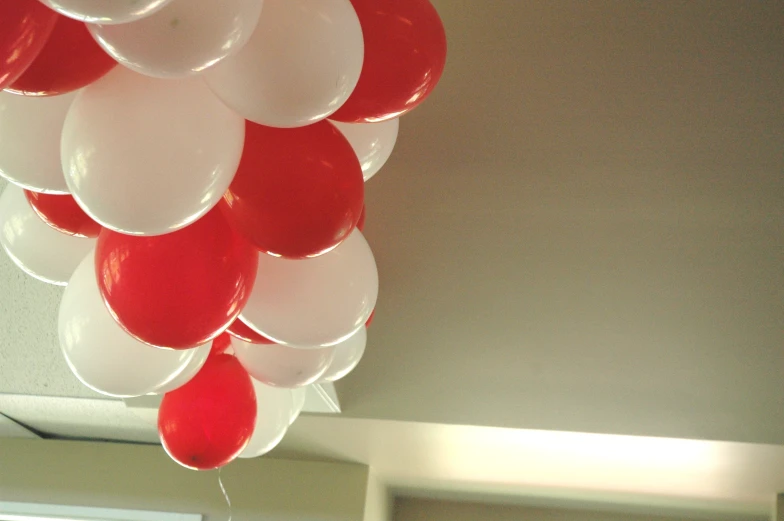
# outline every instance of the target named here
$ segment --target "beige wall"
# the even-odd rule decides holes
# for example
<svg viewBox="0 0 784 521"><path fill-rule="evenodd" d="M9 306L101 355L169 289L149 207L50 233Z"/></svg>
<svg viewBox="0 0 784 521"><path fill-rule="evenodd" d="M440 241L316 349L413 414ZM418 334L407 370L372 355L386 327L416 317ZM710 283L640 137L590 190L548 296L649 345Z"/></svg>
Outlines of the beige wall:
<svg viewBox="0 0 784 521"><path fill-rule="evenodd" d="M634 514L566 509L551 509L537 508L513 505L499 505L429 500L409 498L399 498L395 504L395 510L394 521L679 521L694 518L676 517L664 517L652 515ZM740 516L736 521L741 521Z"/></svg>
<svg viewBox="0 0 784 521"><path fill-rule="evenodd" d="M206 520L227 520L227 506L219 488L217 472L195 472L180 467L169 459L160 446L125 445L121 444L32 440L0 439L0 501L41 502L56 504L196 513L204 514ZM233 462L222 471L223 480L232 501L234 519L276 521L362 521L368 474L367 466L349 464L259 458Z"/></svg>

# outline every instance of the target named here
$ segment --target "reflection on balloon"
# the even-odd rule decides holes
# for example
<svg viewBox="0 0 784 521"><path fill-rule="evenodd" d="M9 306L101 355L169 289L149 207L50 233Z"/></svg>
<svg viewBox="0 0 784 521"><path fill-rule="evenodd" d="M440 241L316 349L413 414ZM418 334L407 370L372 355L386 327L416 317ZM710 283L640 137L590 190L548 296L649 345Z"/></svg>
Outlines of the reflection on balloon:
<svg viewBox="0 0 784 521"><path fill-rule="evenodd" d="M225 354L209 356L201 371L189 382L177 389L164 395L158 414L158 429L164 449L175 461L188 468L202 470L214 469L226 465L237 457L247 445L251 437L256 420L256 399L252 381L235 357Z"/></svg>
<svg viewBox="0 0 784 521"><path fill-rule="evenodd" d="M329 367L320 380L323 382L334 382L348 375L359 363L365 351L367 339L367 332L365 327L362 327L353 335L339 344L334 346L335 354Z"/></svg>
<svg viewBox="0 0 784 521"><path fill-rule="evenodd" d="M244 135L244 120L220 103L200 79L160 80L139 75L120 67L83 91L73 103L66 118L62 138L62 166L70 190L81 207L94 219L107 228L124 233L138 235L159 235L182 228L195 221L217 204L233 178L242 152Z"/></svg>
<svg viewBox="0 0 784 521"><path fill-rule="evenodd" d="M43 48L52 31L58 16L36 0L14 0L0 2L0 89L4 89L18 78L30 65Z"/></svg>
<svg viewBox="0 0 784 521"><path fill-rule="evenodd" d="M25 195L32 208L45 223L56 230L67 235L93 238L97 237L101 230L101 226L91 219L76 203L72 196L65 194L46 194L25 190Z"/></svg>
<svg viewBox="0 0 784 521"><path fill-rule="evenodd" d="M68 94L54 97L40 98L22 96L0 91L0 172L0 176L21 187L38 192L51 193L67 193L68 189L60 161L60 142L64 121L68 110L77 94Z"/></svg>
<svg viewBox="0 0 784 521"><path fill-rule="evenodd" d="M170 234L152 237L137 237L104 230L98 238L96 249L96 268L101 292L107 305L119 323L133 336L146 343L178 349L194 347L209 341L224 331L236 318L247 300L256 275L258 253L228 224L221 211L215 208L194 224Z"/></svg>
<svg viewBox="0 0 784 521"><path fill-rule="evenodd" d="M350 123L332 122L348 140L357 155L362 168L364 180L368 180L372 177L382 168L389 158L394 148L397 138L399 127L399 120L396 118L378 123Z"/></svg>
<svg viewBox="0 0 784 521"><path fill-rule="evenodd" d="M446 62L446 37L443 25L437 12L429 0L351 0L361 23L365 41L365 53L362 73L357 85L351 96L332 117L333 120L347 122L379 122L397 117L411 110L423 102L433 90L440 79Z"/></svg>
<svg viewBox="0 0 784 521"><path fill-rule="evenodd" d="M288 388L302 387L315 382L323 375L328 368L334 355L334 348L308 349L301 349L275 344L268 345L252 344L236 339L233 342L236 356L253 378L270 386Z"/></svg>
<svg viewBox="0 0 784 521"><path fill-rule="evenodd" d="M297 127L312 124L329 116L343 104L354 89L359 77L363 61L363 35L357 16L349 0L265 0L264 11L257 29L240 52L207 71L206 78L210 86L221 99L245 118L259 124L275 127Z"/></svg>
<svg viewBox="0 0 784 521"><path fill-rule="evenodd" d="M152 393L161 395L172 391L182 386L194 378L197 373L201 370L211 352L212 345L208 343L198 347L193 348L194 354L190 361L180 372L176 374L172 380L155 389Z"/></svg>
<svg viewBox="0 0 784 521"><path fill-rule="evenodd" d="M116 62L98 46L83 23L57 14L57 20L46 44L30 66L13 82L6 88L9 92L31 96L54 96L77 90L98 80L115 66Z"/></svg>
<svg viewBox="0 0 784 521"><path fill-rule="evenodd" d="M146 345L128 336L114 320L104 305L95 278L92 252L90 252L79 265L70 280L60 304L58 323L58 330L61 349L69 366L77 377L86 385L97 392L114 397L128 397L145 395L169 383L192 361L198 350L178 351L157 348Z"/></svg>
<svg viewBox="0 0 784 521"><path fill-rule="evenodd" d="M111 0L39 0L52 9L67 17L85 22L103 24L122 24L134 21L150 15L160 9L171 0L129 0L125 1Z"/></svg>
<svg viewBox="0 0 784 521"><path fill-rule="evenodd" d="M123 65L139 73L160 78L182 77L199 73L239 50L247 42L257 25L262 8L262 0L171 0L168 4L150 16L136 22L117 25L90 25L90 32L105 51Z"/></svg>
<svg viewBox="0 0 784 521"><path fill-rule="evenodd" d="M305 348L334 345L349 337L364 325L375 305L378 294L378 275L374 258L369 246L360 232L356 230L346 240L333 250L321 256L303 260L292 260L260 254L258 273L265 275L258 278L247 303L241 314L242 320L253 329L277 343Z"/></svg>
<svg viewBox="0 0 784 521"><path fill-rule="evenodd" d="M247 446L239 456L241 458L251 458L260 456L267 453L277 446L286 434L294 408L293 395L291 389L282 389L269 386L257 381L253 380L257 406L256 423L254 427L253 434Z"/></svg>
<svg viewBox="0 0 784 521"><path fill-rule="evenodd" d="M230 216L247 239L263 252L288 258L301 258L317 256L332 249L349 235L358 221L364 201L364 187L360 165L348 142L335 127L324 121L306 127L291 129L265 127L251 122L246 122L245 145L237 173L225 196Z"/></svg>
<svg viewBox="0 0 784 521"><path fill-rule="evenodd" d="M44 223L31 207L26 198L23 189L9 184L0 196L0 245L15 264L28 274L42 281L58 285L65 285L81 261L95 247L95 240L91 239L71 236L61 233Z"/></svg>
<svg viewBox="0 0 784 521"><path fill-rule="evenodd" d="M248 326L241 321L238 317L226 330L228 334L238 339L255 344L273 344L274 342L254 331Z"/></svg>

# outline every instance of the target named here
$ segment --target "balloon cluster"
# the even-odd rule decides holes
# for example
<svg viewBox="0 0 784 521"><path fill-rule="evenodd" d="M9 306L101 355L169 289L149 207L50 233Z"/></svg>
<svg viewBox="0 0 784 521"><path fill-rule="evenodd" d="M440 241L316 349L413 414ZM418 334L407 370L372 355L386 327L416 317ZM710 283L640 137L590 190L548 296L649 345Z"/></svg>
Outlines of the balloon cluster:
<svg viewBox="0 0 784 521"><path fill-rule="evenodd" d="M65 286L58 317L59 341L67 363L77 377L95 391L118 398L163 393L158 426L164 448L179 464L196 469L218 468L237 457L255 457L273 449L302 409L305 385L341 379L360 362L378 294L378 276L372 252L362 234L365 216L364 183L386 163L397 139L399 117L423 102L439 81L446 59L446 39L440 18L428 0L13 0L0 3L0 146L0 175L10 182L0 197L0 245L21 269L40 280Z"/></svg>

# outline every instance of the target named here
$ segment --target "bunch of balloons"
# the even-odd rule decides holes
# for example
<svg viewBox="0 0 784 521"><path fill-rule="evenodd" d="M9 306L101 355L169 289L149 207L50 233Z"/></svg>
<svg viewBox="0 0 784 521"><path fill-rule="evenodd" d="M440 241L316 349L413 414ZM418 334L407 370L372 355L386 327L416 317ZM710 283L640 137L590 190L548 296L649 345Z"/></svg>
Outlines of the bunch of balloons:
<svg viewBox="0 0 784 521"><path fill-rule="evenodd" d="M334 381L348 374L361 360L378 293L377 265L362 232L365 217L364 185L388 160L398 135L398 118L420 104L437 85L446 61L446 39L440 18L428 0L17 0L0 2L0 175L10 182L0 197L0 245L20 269L41 280L66 287L59 310L59 339L66 362L80 380L95 391L118 398L163 393L158 425L163 446L172 458L188 468L213 469L240 457L255 457L273 449L302 409L305 385Z"/></svg>

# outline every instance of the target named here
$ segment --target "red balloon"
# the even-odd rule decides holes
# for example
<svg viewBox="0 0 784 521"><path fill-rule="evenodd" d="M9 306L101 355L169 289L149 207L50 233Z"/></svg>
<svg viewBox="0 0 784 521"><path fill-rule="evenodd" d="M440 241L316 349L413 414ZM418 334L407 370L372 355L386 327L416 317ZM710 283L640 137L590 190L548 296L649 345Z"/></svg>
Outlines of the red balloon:
<svg viewBox="0 0 784 521"><path fill-rule="evenodd" d="M0 89L5 88L19 77L30 65L44 47L58 17L56 13L37 0L5 0L0 3Z"/></svg>
<svg viewBox="0 0 784 521"><path fill-rule="evenodd" d="M351 0L363 30L365 49L363 66L357 86L345 104L329 118L344 122L377 122L397 117L411 110L424 101L436 86L442 74L446 60L446 37L443 25L436 10L428 0Z"/></svg>
<svg viewBox="0 0 784 521"><path fill-rule="evenodd" d="M151 345L179 349L189 348L206 343L220 334L234 321L247 301L255 280L259 254L229 223L218 208L214 208L203 217L187 227L168 234L150 237L125 235L104 228L97 240L95 258L98 283L105 302L115 318L132 336Z"/></svg>
<svg viewBox="0 0 784 521"><path fill-rule="evenodd" d="M347 238L359 220L364 198L364 183L360 164L351 146L336 127L325 120L312 125L292 129L270 128L247 121L244 150L237 173L225 196L232 218L246 237L263 252L289 258L302 258L316 256L327 252Z"/></svg>
<svg viewBox="0 0 784 521"><path fill-rule="evenodd" d="M366 322L365 325L366 328L369 328L374 318L375 312L375 308L371 313Z"/></svg>
<svg viewBox="0 0 784 521"><path fill-rule="evenodd" d="M102 227L86 214L78 205L72 196L65 194L46 194L25 190L26 198L36 213L46 224L59 231L68 235L83 237L98 237Z"/></svg>
<svg viewBox="0 0 784 521"><path fill-rule="evenodd" d="M272 344L276 343L254 331L238 318L227 328L227 333L239 339L249 343L258 344Z"/></svg>
<svg viewBox="0 0 784 521"><path fill-rule="evenodd" d="M164 395L158 414L158 429L164 449L175 461L188 468L200 470L210 470L226 465L238 456L246 446L252 435L256 419L256 398L251 378L234 356L223 354L209 356L202 368L193 379L179 388Z"/></svg>
<svg viewBox="0 0 784 521"><path fill-rule="evenodd" d="M357 224L357 228L360 232L364 232L365 223L366 215L366 207L363 205L359 220Z"/></svg>
<svg viewBox="0 0 784 521"><path fill-rule="evenodd" d="M209 356L214 356L226 353L226 352L231 346L231 337L226 333L222 333L213 340Z"/></svg>
<svg viewBox="0 0 784 521"><path fill-rule="evenodd" d="M56 22L48 40L38 56L17 80L11 83L7 90L14 93L35 96L48 96L62 94L79 89L97 80L111 70L118 63L102 50L93 39L84 23L57 14Z"/></svg>

